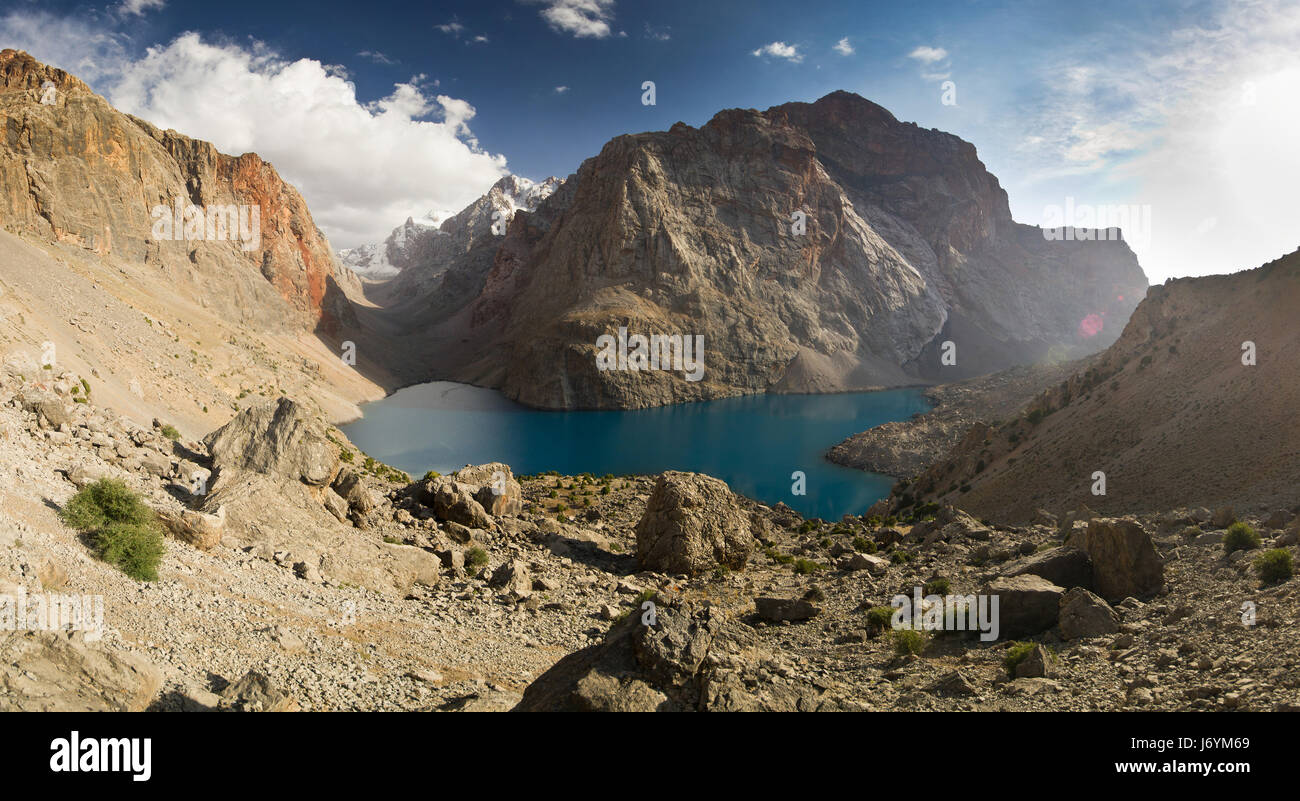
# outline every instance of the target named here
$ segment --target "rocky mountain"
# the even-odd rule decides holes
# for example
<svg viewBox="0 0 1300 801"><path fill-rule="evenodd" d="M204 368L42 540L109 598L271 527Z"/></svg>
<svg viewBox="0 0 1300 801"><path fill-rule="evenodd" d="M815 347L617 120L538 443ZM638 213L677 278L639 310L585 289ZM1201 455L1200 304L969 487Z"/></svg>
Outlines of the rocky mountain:
<svg viewBox="0 0 1300 801"><path fill-rule="evenodd" d="M480 292L506 229L518 211L531 212L563 183L562 179L551 177L539 183L519 176L507 175L496 182L487 192L464 209L434 227L410 219L393 231L382 246L384 261L396 271L397 278L374 294L385 303L391 317L426 320L432 314L436 319L462 307Z"/></svg>
<svg viewBox="0 0 1300 801"><path fill-rule="evenodd" d="M327 332L356 323L328 243L313 221L302 196L257 155L225 156L212 145L119 112L75 76L39 63L24 51L0 51L0 110L4 117L4 137L0 145L0 220L8 231L75 246L108 260L146 265L160 282L170 284L196 303L232 321L262 329L322 327Z"/></svg>
<svg viewBox="0 0 1300 801"><path fill-rule="evenodd" d="M665 132L619 136L531 213L516 215L503 239L493 238L481 209L466 210L475 235L444 272L403 272L394 329L431 344L433 375L496 387L526 404L548 408L632 408L761 391L826 391L963 378L1046 357L1072 358L1109 346L1146 289L1146 279L1123 241L1046 241L1042 229L1013 222L1005 193L969 144L952 135L899 121L883 108L851 93L836 92L814 103L791 103L766 110L725 110L699 129L680 123ZM703 336L706 369L702 380L688 380L678 371L598 370L596 339L623 327L631 334ZM941 365L941 345L956 344L956 365Z"/></svg>
<svg viewBox="0 0 1300 801"><path fill-rule="evenodd" d="M896 493L895 504L904 495L916 502L953 500L977 515L1005 522L1029 520L1040 507L1057 510L1083 505L1104 513L1151 511L1180 504L1255 509L1294 505L1294 478L1300 471L1300 429L1292 421L1300 398L1300 330L1293 322L1300 299L1300 251L1261 267L1231 275L1176 279L1152 290L1131 317L1120 338L1091 364L1045 392L1009 420L975 426L948 456ZM1097 473L1105 473L1105 494L1095 494Z"/></svg>

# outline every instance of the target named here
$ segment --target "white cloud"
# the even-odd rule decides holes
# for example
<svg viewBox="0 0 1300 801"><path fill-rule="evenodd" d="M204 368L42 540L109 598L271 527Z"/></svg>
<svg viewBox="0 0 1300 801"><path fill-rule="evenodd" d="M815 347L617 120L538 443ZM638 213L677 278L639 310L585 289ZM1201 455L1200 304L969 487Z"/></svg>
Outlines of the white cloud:
<svg viewBox="0 0 1300 801"><path fill-rule="evenodd" d="M473 37L472 42L475 43L489 43L489 38L485 35L480 34Z"/></svg>
<svg viewBox="0 0 1300 801"><path fill-rule="evenodd" d="M645 38L654 41L669 41L671 38L671 29L668 25L661 28L656 28L647 23L645 25Z"/></svg>
<svg viewBox="0 0 1300 801"><path fill-rule="evenodd" d="M311 59L285 60L265 45L212 44L193 32L184 34L167 44L151 47L141 59L127 58L119 40L93 21L61 19L38 11L34 18L13 13L0 18L0 39L88 80L119 109L196 138L213 142L222 152L234 155L256 151L302 192L315 219L335 247L344 248L382 240L400 220L430 212L459 211L507 172L505 157L481 151L468 125L476 111L468 101L428 91L437 84L417 75L374 103L361 103L343 71Z"/></svg>
<svg viewBox="0 0 1300 801"><path fill-rule="evenodd" d="M1293 186L1300 184L1300 154L1294 146L1295 131L1300 130L1300 52L1293 46L1300 34L1300 8L1293 3L1254 0L1225 3L1213 18L1163 34L1158 45L1146 40L1136 60L1131 49L1102 41L1063 55L1040 74L1042 102L1031 104L1036 113L1016 122L1024 136L1020 150L1025 162L1039 168L1030 181L1046 185L1064 176L1096 178L1102 197L1077 197L1077 203L1150 205L1152 217L1150 245L1133 247L1153 283L1171 276L1229 272L1254 267L1295 249L1298 243Z"/></svg>
<svg viewBox="0 0 1300 801"><path fill-rule="evenodd" d="M614 0L523 0L532 3L541 3L545 5L540 14L550 27L557 32L571 34L578 38L606 38L612 33L609 23L613 17Z"/></svg>
<svg viewBox="0 0 1300 801"><path fill-rule="evenodd" d="M570 87L561 85L554 88L554 92L557 94L563 94L567 93L570 89Z"/></svg>
<svg viewBox="0 0 1300 801"><path fill-rule="evenodd" d="M948 53L943 47L919 46L908 54L908 58L912 58L927 64L932 64L943 60L948 57Z"/></svg>
<svg viewBox="0 0 1300 801"><path fill-rule="evenodd" d="M450 22L433 26L436 29L443 33L458 37L465 29L464 25L454 20Z"/></svg>
<svg viewBox="0 0 1300 801"><path fill-rule="evenodd" d="M752 55L759 57L765 56L785 59L793 63L800 63L803 59L803 55L799 53L797 45L789 45L780 41L776 41L752 51Z"/></svg>
<svg viewBox="0 0 1300 801"><path fill-rule="evenodd" d="M851 45L848 37L844 37L837 42L832 48L835 52L845 56L852 55L855 51Z"/></svg>
<svg viewBox="0 0 1300 801"><path fill-rule="evenodd" d="M124 0L119 8L125 13L138 16L142 16L146 11L153 10L161 10L165 5L167 0Z"/></svg>
<svg viewBox="0 0 1300 801"><path fill-rule="evenodd" d="M369 59L375 63L383 65L393 65L397 63L394 59L392 59L380 51L365 50L358 52L358 56Z"/></svg>

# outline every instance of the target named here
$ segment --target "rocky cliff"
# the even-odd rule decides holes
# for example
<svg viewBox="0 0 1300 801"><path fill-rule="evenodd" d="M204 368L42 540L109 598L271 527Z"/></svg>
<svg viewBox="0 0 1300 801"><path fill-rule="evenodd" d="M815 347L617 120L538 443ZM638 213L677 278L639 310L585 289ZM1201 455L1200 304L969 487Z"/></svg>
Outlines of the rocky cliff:
<svg viewBox="0 0 1300 801"><path fill-rule="evenodd" d="M503 237L481 236L459 266L426 266L421 273L446 272L440 284L409 284L403 309L407 331L444 344L434 362L434 375L502 388L512 398L547 408L632 408L761 391L828 391L962 378L1048 357L1080 356L1109 345L1146 289L1146 279L1123 241L1046 241L1041 229L1013 222L1005 193L969 144L952 135L898 121L885 109L851 93L837 92L814 103L791 103L764 111L728 110L698 129L679 123L669 131L616 137L532 213L517 214ZM680 371L598 370L596 339L622 326L631 334L696 335L704 338L704 379L688 381ZM941 366L940 345L950 339L957 347L956 365ZM480 274L482 279L449 286L446 276Z"/></svg>
<svg viewBox="0 0 1300 801"><path fill-rule="evenodd" d="M184 288L197 303L210 307L232 321L262 328L322 327L327 332L356 321L336 276L336 262L326 239L314 223L302 197L256 154L224 155L212 146L117 111L75 76L41 64L24 52L7 49L0 53L0 109L4 116L4 135L0 145L0 220L6 229L84 248L102 257L145 264L157 270L158 280Z"/></svg>
<svg viewBox="0 0 1300 801"><path fill-rule="evenodd" d="M1020 414L991 426L977 424L950 456L895 493L917 501L957 500L972 513L999 521L1018 522L1030 519L1038 508L1060 510L1085 505L1100 512L1147 511L1178 505L1234 506L1238 512L1294 503L1294 477L1300 469L1300 429L1294 424L1294 411L1300 404L1300 333L1292 320L1300 302L1300 255L1299 251L1258 269L1228 275L1173 280L1150 291L1117 341L1092 364L1036 398ZM1105 473L1105 494L1096 494L1097 473Z"/></svg>

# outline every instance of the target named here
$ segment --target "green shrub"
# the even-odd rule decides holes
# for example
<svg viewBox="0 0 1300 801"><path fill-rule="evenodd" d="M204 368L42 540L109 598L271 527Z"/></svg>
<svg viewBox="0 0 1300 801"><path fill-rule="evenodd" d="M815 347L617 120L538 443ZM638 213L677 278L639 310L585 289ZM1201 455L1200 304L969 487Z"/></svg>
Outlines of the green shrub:
<svg viewBox="0 0 1300 801"><path fill-rule="evenodd" d="M165 550L161 528L154 512L120 480L101 479L79 491L59 513L67 525L89 534L92 546L100 559L115 566L134 579L144 581L158 580L157 567Z"/></svg>
<svg viewBox="0 0 1300 801"><path fill-rule="evenodd" d="M1244 522L1236 522L1229 527L1223 541L1226 553L1230 554L1238 550L1250 550L1261 546L1261 539L1259 535L1251 526Z"/></svg>
<svg viewBox="0 0 1300 801"><path fill-rule="evenodd" d="M891 632L891 640L895 654L901 656L909 654L914 655L920 655L928 640L927 635L922 632L911 629L898 629Z"/></svg>
<svg viewBox="0 0 1300 801"><path fill-rule="evenodd" d="M437 478L441 475L438 471L430 470L424 474L423 479L426 480Z"/></svg>
<svg viewBox="0 0 1300 801"><path fill-rule="evenodd" d="M489 559L487 552L483 548L476 547L468 550L465 555L465 562L468 567L479 568L484 566L488 563Z"/></svg>
<svg viewBox="0 0 1300 801"><path fill-rule="evenodd" d="M1264 584L1274 584L1291 578L1294 573L1293 560L1289 551L1283 548L1267 550L1255 560L1255 566Z"/></svg>
<svg viewBox="0 0 1300 801"><path fill-rule="evenodd" d="M856 551L868 554L875 554L877 550L876 542L861 536L856 536L852 541L852 546Z"/></svg>
<svg viewBox="0 0 1300 801"><path fill-rule="evenodd" d="M888 606L877 606L869 609L866 614L867 626L868 630L874 633L879 633L891 628L891 621L896 610L892 607Z"/></svg>
<svg viewBox="0 0 1300 801"><path fill-rule="evenodd" d="M169 424L165 424L161 426L160 431L162 435L171 440L176 441L180 439L181 435L179 431L173 426Z"/></svg>
<svg viewBox="0 0 1300 801"><path fill-rule="evenodd" d="M825 568L815 561L804 558L799 558L794 561L794 570L796 574L803 575L808 575L822 570Z"/></svg>
<svg viewBox="0 0 1300 801"><path fill-rule="evenodd" d="M923 588L923 595L927 596L934 595L945 596L949 594L950 590L950 581L945 578L935 578L926 583Z"/></svg>
<svg viewBox="0 0 1300 801"><path fill-rule="evenodd" d="M1037 643L1029 642L1015 642L1009 648L1003 662L1004 666L1012 677L1014 677L1016 666L1026 659L1033 651Z"/></svg>

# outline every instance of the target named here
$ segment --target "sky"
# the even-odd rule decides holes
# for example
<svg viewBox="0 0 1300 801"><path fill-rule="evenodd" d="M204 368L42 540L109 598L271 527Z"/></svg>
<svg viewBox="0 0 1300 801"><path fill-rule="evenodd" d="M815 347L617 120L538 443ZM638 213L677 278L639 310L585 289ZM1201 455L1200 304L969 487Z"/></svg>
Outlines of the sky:
<svg viewBox="0 0 1300 801"><path fill-rule="evenodd" d="M378 241L409 216L457 212L508 172L535 179L569 175L615 135L705 123L721 108L763 108L847 89L877 102L903 120L953 133L971 142L1008 193L1014 218L1030 224L1088 223L1088 216L1129 214L1129 240L1153 284L1171 277L1233 272L1259 265L1300 247L1300 147L1300 2L1275 0L1094 0L1088 3L919 0L915 2L728 0L475 0L471 2L193 2L189 0L8 0L0 9L0 47L17 47L75 74L124 111L213 143L228 153L258 152L303 192L315 219L337 249ZM655 82L655 105L643 104L643 82Z"/></svg>

